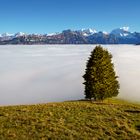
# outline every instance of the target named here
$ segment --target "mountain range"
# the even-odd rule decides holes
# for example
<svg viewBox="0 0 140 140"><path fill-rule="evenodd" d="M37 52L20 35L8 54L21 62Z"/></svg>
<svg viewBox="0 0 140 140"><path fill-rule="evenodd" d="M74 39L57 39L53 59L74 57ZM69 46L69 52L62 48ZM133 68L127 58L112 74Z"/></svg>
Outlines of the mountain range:
<svg viewBox="0 0 140 140"><path fill-rule="evenodd" d="M140 33L138 32L131 32L129 31L129 27L121 27L123 28L118 28L111 31L110 33L102 31L97 32L95 29L86 29L76 30L74 31L69 29L67 30L62 31L61 33L43 34L28 34L21 32L15 33L17 34L12 34L6 33L0 34L0 45L13 44L140 44Z"/></svg>

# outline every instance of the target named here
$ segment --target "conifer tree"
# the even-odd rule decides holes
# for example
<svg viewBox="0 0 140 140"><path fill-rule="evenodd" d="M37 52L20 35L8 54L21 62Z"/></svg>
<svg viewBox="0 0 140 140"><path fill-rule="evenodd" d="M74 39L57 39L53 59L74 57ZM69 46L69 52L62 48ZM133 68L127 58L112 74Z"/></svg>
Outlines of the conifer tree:
<svg viewBox="0 0 140 140"><path fill-rule="evenodd" d="M85 81L83 84L85 85L85 98L90 99L99 100L103 100L106 98L114 97L118 95L119 91L119 82L117 81L118 75L117 77L114 70L114 66L111 59L112 59L112 55L108 52L108 50L103 48L100 46L96 46L94 50L92 51L86 66L85 75L83 75L83 77Z"/></svg>

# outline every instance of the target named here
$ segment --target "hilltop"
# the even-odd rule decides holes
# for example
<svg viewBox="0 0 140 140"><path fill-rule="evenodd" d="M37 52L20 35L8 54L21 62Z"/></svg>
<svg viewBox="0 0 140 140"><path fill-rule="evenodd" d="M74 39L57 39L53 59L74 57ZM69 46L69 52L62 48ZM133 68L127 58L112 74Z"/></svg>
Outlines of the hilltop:
<svg viewBox="0 0 140 140"><path fill-rule="evenodd" d="M33 105L11 106L4 107L0 107L0 139L31 139L29 140L36 139L84 139L140 139L140 104L134 104L118 100L113 100L111 99L102 103L98 102L82 101L73 101L57 103L53 103Z"/></svg>

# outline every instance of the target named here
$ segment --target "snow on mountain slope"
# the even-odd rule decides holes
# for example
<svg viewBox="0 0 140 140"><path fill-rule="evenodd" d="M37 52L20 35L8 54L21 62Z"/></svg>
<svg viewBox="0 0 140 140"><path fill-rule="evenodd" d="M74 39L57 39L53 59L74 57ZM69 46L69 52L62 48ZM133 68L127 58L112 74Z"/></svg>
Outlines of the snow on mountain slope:
<svg viewBox="0 0 140 140"><path fill-rule="evenodd" d="M15 34L4 33L0 35L3 37L9 37L14 35Z"/></svg>
<svg viewBox="0 0 140 140"><path fill-rule="evenodd" d="M126 37L132 34L131 33L130 31L129 33L129 27L121 27L123 28L119 28L112 30L113 31L109 34L113 34L117 36L118 37Z"/></svg>
<svg viewBox="0 0 140 140"><path fill-rule="evenodd" d="M90 29L82 29L77 32L80 32L82 35L87 36L92 35L98 32L94 29L88 28Z"/></svg>
<svg viewBox="0 0 140 140"><path fill-rule="evenodd" d="M26 35L26 34L22 32L19 32L17 33L13 36L18 37L22 36Z"/></svg>
<svg viewBox="0 0 140 140"><path fill-rule="evenodd" d="M48 33L47 36L54 36L59 34L59 32L54 32L56 33Z"/></svg>
<svg viewBox="0 0 140 140"><path fill-rule="evenodd" d="M64 43L69 44L83 44L81 43L90 44L140 44L140 33L138 32L131 32L129 31L129 27L121 27L123 28L119 28L115 29L108 33L109 32L101 31L97 32L96 30L91 28L87 29L75 30L65 30L59 33L45 34L26 34L22 32L17 32L19 33L13 34L5 33L0 35L0 43L3 44L12 44L19 43L24 44L29 43L25 41L27 40L22 39L19 42L19 38L23 36L26 36L26 39L27 39L31 40L31 44L41 43L46 44L52 44L52 42L55 44L60 44ZM10 40L9 42L7 41ZM7 42L2 42L5 41Z"/></svg>

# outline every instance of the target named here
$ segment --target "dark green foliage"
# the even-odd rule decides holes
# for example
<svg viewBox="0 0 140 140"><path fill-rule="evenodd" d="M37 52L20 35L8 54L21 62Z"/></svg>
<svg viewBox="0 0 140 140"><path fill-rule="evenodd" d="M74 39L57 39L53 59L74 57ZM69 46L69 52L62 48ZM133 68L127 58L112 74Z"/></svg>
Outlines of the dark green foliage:
<svg viewBox="0 0 140 140"><path fill-rule="evenodd" d="M86 71L84 76L83 77L85 81L84 83L85 87L85 98L90 99L99 100L103 100L106 98L117 96L119 92L119 84L117 80L118 77L115 75L114 66L112 62L111 63L112 55L105 49L104 49L100 46L96 46L94 50L92 51L89 59L86 66Z"/></svg>

